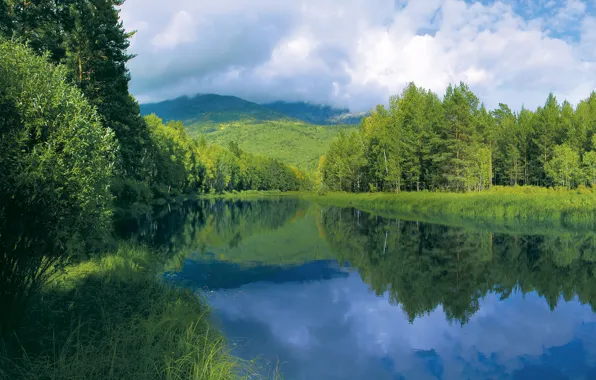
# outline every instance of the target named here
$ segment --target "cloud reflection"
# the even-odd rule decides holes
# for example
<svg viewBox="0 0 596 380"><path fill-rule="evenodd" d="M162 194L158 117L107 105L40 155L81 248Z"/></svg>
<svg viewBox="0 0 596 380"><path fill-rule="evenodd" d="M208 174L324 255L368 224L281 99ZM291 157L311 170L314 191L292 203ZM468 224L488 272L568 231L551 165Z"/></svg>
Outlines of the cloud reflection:
<svg viewBox="0 0 596 380"><path fill-rule="evenodd" d="M546 302L535 294L515 294L502 302L493 293L481 300L480 309L466 325L449 324L442 309L438 308L410 324L400 307L389 304L387 297L376 297L356 272L347 277L299 283L251 283L235 289L216 291L210 300L217 317L230 341L237 344L237 354L247 358L258 356L274 364L278 359L286 379L395 379L530 378L562 378L585 378L594 368L596 325L592 310L576 301L566 302L562 301L552 313Z"/></svg>

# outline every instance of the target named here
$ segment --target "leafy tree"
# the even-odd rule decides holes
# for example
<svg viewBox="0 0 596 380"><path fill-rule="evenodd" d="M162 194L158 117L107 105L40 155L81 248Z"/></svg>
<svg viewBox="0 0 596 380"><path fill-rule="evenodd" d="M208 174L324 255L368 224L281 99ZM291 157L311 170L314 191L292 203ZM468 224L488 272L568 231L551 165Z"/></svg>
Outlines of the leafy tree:
<svg viewBox="0 0 596 380"><path fill-rule="evenodd" d="M466 158L466 151L471 143L477 142L477 135L476 126L478 114L479 100L470 90L465 84L461 83L458 87L449 86L446 93L443 101L445 113L445 123L441 132L451 156L444 163L443 168L444 177L449 185L457 190L461 189L465 179L463 175Z"/></svg>
<svg viewBox="0 0 596 380"><path fill-rule="evenodd" d="M554 95L550 93L543 108L539 108L537 112L537 119L535 125L535 133L534 142L539 153L537 160L545 170L545 172L538 174L538 182L542 185L547 185L546 179L544 175L546 171L546 165L550 158L554 148L557 143L557 139L560 128L561 108Z"/></svg>
<svg viewBox="0 0 596 380"><path fill-rule="evenodd" d="M465 185L468 190L483 190L488 188L491 186L492 174L492 155L489 147L480 145L479 146L471 145L466 153L467 158L464 170Z"/></svg>
<svg viewBox="0 0 596 380"><path fill-rule="evenodd" d="M584 166L584 170L586 177L588 181L592 186L596 185L596 151L590 151L583 154L582 162Z"/></svg>
<svg viewBox="0 0 596 380"><path fill-rule="evenodd" d="M516 185L523 180L523 176L522 172L523 164L521 157L521 147L520 129L517 123L516 117L507 105L500 103L498 109L492 112L495 123L494 133L496 136L495 170L495 182L499 184Z"/></svg>
<svg viewBox="0 0 596 380"><path fill-rule="evenodd" d="M429 108L433 105L428 99L430 95L424 89L416 87L414 83L410 83L403 92L401 96L392 103L393 106L391 110L397 120L400 132L399 136L402 141L403 153L404 177L406 177L406 182L412 185L411 187L419 191L423 185L424 178L429 170L432 145L430 140L433 133L433 124L429 117L432 112Z"/></svg>
<svg viewBox="0 0 596 380"><path fill-rule="evenodd" d="M113 132L101 126L100 117L78 89L68 84L66 68L53 66L45 58L36 56L25 46L0 40L0 164L3 174L0 179L0 303L10 311L15 302L21 302L37 288L50 269L75 254L85 252L85 242L107 231L110 223L110 186L117 149Z"/></svg>
<svg viewBox="0 0 596 380"><path fill-rule="evenodd" d="M579 154L566 144L554 146L551 160L545 164L545 170L547 174L557 186L569 188L579 183L582 177L582 173L580 163L580 158Z"/></svg>
<svg viewBox="0 0 596 380"><path fill-rule="evenodd" d="M149 130L139 115L139 107L128 91L128 84L130 77L126 64L134 56L127 53L130 38L135 32L126 32L120 19L118 7L123 4L124 0L82 0L50 1L2 0L12 27L5 35L14 36L28 43L40 55L48 51L51 62L64 64L68 68L69 78L77 84L92 105L96 107L104 126L113 130L120 144L118 170L120 175L150 182L149 174L151 170L153 149L150 144Z"/></svg>
<svg viewBox="0 0 596 380"><path fill-rule="evenodd" d="M325 163L323 167L323 177L326 184L332 189L342 191L360 191L362 185L361 181L363 172L362 168L365 162L363 149L359 134L355 132L347 135L342 131L332 143L330 148L326 156Z"/></svg>

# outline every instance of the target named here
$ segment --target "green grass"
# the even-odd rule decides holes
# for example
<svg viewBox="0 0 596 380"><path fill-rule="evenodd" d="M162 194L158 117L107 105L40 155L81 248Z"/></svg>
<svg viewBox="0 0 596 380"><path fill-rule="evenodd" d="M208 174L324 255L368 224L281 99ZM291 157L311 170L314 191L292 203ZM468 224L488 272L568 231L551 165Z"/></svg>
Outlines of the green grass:
<svg viewBox="0 0 596 380"><path fill-rule="evenodd" d="M130 244L125 244L114 254L68 267L65 272L58 273L43 289L40 297L34 305L12 345L5 345L0 356L0 378L13 379L227 379L238 378L251 372L250 365L230 356L223 336L208 322L209 310L201 298L194 293L166 285L156 275L162 264L150 250Z"/></svg>
<svg viewBox="0 0 596 380"><path fill-rule="evenodd" d="M325 154L332 140L341 129L354 130L357 126L345 126L341 125L325 126L319 126L287 119L289 120L263 121L252 121L248 120L217 124L212 122L188 124L187 129L192 136L204 135L208 142L224 146L231 141L237 141L242 149L251 153L266 155L304 170L313 172L318 164L319 157Z"/></svg>
<svg viewBox="0 0 596 380"><path fill-rule="evenodd" d="M439 223L458 225L464 223L487 227L504 226L513 230L529 225L547 227L580 228L593 228L596 224L596 189L581 188L574 190L561 190L533 187L495 187L489 191L464 193L433 193L429 192L389 194L385 193L363 194L334 193L318 196L313 193L296 193L292 195L314 200L319 203L343 207L354 207L381 215Z"/></svg>
<svg viewBox="0 0 596 380"><path fill-rule="evenodd" d="M581 187L571 190L524 186L522 187L494 187L488 191L463 193L441 192L364 193L363 194L332 192L319 195L315 192L251 193L224 194L219 197L230 199L277 197L295 197L316 202L322 206L352 207L382 216L411 220L467 227L479 227L492 229L501 232L515 232L523 231L533 233L551 232L561 228L574 231L578 228L591 229L596 226L596 188Z"/></svg>

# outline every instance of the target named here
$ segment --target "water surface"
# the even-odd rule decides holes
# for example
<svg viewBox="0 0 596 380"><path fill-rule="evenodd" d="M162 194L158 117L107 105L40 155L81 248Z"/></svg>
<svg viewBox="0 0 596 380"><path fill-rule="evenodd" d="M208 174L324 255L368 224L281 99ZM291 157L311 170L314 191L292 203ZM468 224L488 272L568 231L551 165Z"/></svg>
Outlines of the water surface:
<svg viewBox="0 0 596 380"><path fill-rule="evenodd" d="M214 320L226 335L235 354L248 360L259 356L265 376L277 365L287 380L358 379L596 379L596 318L592 306L596 300L596 234L552 229L540 234L527 235L382 218L356 210L325 207L295 199L247 202L203 202L167 219L168 228L160 227L161 221L147 232L147 237L168 248L174 257L166 277L175 284L205 293L214 310ZM164 235L159 229L176 232Z"/></svg>

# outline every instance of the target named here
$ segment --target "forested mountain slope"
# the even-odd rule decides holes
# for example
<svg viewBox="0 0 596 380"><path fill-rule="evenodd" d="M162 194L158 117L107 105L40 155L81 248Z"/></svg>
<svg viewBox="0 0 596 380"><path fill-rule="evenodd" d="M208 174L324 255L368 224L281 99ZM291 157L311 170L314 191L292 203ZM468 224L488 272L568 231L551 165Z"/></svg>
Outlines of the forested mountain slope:
<svg viewBox="0 0 596 380"><path fill-rule="evenodd" d="M146 115L153 113L166 120L181 120L190 134L198 138L204 136L207 142L225 146L234 141L246 152L267 155L304 170L314 171L320 156L325 153L333 139L340 130L355 130L357 125L327 125L323 126L309 123L298 118L308 119L307 113L317 109L331 112L329 117L339 117L345 110L335 110L329 107L308 105L304 106L295 106L301 103L284 103L287 108L270 106L276 109L250 102L237 97L211 94L191 97L183 97L158 103L141 105L141 114ZM311 119L321 121L324 115L320 115ZM298 112L301 107L302 113Z"/></svg>

